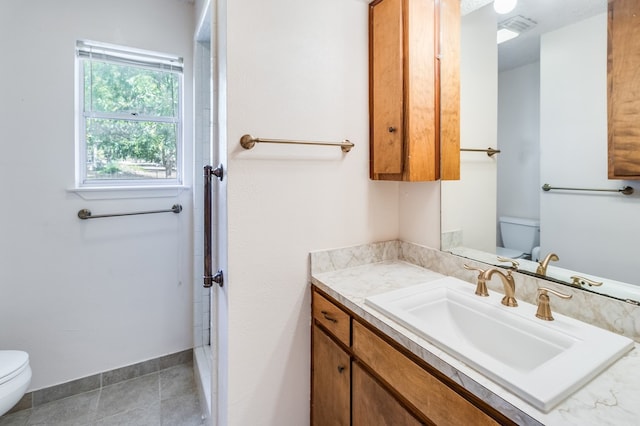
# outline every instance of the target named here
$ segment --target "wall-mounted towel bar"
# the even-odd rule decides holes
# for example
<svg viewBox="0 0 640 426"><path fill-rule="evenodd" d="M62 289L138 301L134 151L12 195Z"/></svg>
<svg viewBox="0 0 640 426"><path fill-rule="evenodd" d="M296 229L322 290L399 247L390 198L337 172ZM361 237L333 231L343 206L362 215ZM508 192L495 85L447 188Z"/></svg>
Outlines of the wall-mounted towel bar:
<svg viewBox="0 0 640 426"><path fill-rule="evenodd" d="M274 139L256 138L248 134L246 134L241 137L240 142L241 146L245 149L252 149L256 143L264 143L287 144L317 145L324 146L339 146L343 152L348 153L355 145L347 139L341 142L323 142L309 141L287 140Z"/></svg>
<svg viewBox="0 0 640 426"><path fill-rule="evenodd" d="M179 204L174 204L171 209L159 210L147 211L124 213L93 215L89 209L83 209L79 210L77 215L79 218L84 220L89 219L112 217L122 216L141 215L146 214L165 213L170 212L178 214L182 211L182 206Z"/></svg>
<svg viewBox="0 0 640 426"><path fill-rule="evenodd" d="M487 153L487 156L492 157L496 154L500 153L501 151L490 147L486 149L469 149L461 148L460 151L473 152L483 152Z"/></svg>
<svg viewBox="0 0 640 426"><path fill-rule="evenodd" d="M621 193L625 195L630 195L634 193L634 189L630 186L626 186L622 188L618 189L598 189L582 188L560 187L553 187L546 183L542 187L543 191L558 190L581 191L585 191L608 192L616 192Z"/></svg>

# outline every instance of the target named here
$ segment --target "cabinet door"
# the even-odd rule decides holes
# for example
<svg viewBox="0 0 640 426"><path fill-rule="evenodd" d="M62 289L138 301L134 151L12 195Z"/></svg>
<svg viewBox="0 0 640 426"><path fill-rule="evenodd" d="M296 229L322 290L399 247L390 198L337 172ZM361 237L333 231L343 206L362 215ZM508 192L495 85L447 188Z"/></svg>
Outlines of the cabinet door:
<svg viewBox="0 0 640 426"><path fill-rule="evenodd" d="M371 119L370 130L371 145L370 158L371 177L375 179L382 175L393 175L394 180L400 180L403 172L404 149L403 78L403 10L402 0L386 0L376 2L370 6L370 112Z"/></svg>
<svg viewBox="0 0 640 426"><path fill-rule="evenodd" d="M352 370L353 412L353 426L368 426L372 425L381 426L418 426L423 424L415 418L386 390L358 365L354 363Z"/></svg>
<svg viewBox="0 0 640 426"><path fill-rule="evenodd" d="M439 89L440 82L437 78L436 43L436 35L439 31L436 21L437 5L435 0L406 0L405 35L405 48L407 53L404 59L405 67L405 128L406 162L403 180L408 181L432 181L439 178L439 149L437 136L439 123L439 103L436 97L436 93Z"/></svg>
<svg viewBox="0 0 640 426"><path fill-rule="evenodd" d="M360 361L372 370L421 413L434 424L443 425L455 425L494 426L499 424L485 413L437 378L424 369L358 322L353 321L353 353Z"/></svg>
<svg viewBox="0 0 640 426"><path fill-rule="evenodd" d="M460 32L460 3L452 0L445 0L440 2L441 13L440 20L440 53L438 57L440 73L440 134L440 176L442 180L460 180Z"/></svg>
<svg viewBox="0 0 640 426"><path fill-rule="evenodd" d="M350 357L321 330L317 326L313 326L312 383L312 424L316 426L348 426L350 422Z"/></svg>
<svg viewBox="0 0 640 426"><path fill-rule="evenodd" d="M640 27L637 16L640 12L640 3L636 0L609 0L608 36L608 87L609 175L609 179L640 179L640 124L638 118L640 114L640 74L638 70L640 66Z"/></svg>

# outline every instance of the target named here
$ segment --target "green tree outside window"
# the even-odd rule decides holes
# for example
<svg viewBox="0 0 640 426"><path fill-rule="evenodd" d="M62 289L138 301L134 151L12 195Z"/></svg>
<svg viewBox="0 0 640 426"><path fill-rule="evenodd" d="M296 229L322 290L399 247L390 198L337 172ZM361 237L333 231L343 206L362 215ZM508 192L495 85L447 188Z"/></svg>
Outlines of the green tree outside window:
<svg viewBox="0 0 640 426"><path fill-rule="evenodd" d="M176 179L179 129L180 87L181 74L174 72L89 59L82 60L84 83L84 123L86 162L86 181L103 180Z"/></svg>

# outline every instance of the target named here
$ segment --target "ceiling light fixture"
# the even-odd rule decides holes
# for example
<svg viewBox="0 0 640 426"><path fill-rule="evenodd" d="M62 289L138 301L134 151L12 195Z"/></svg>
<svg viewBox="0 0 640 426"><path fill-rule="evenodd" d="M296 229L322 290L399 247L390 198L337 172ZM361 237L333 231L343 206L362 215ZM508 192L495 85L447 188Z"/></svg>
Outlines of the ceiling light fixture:
<svg viewBox="0 0 640 426"><path fill-rule="evenodd" d="M499 14L505 14L511 12L515 7L517 3L517 0L494 0L494 10Z"/></svg>
<svg viewBox="0 0 640 426"><path fill-rule="evenodd" d="M518 34L520 33L504 28L497 30L497 44L503 43L516 37L520 35Z"/></svg>

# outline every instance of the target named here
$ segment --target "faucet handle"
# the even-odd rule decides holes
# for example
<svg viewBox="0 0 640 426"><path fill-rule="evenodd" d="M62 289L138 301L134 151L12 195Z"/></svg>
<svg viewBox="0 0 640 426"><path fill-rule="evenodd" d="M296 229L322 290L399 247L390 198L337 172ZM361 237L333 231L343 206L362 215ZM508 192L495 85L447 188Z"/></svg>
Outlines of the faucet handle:
<svg viewBox="0 0 640 426"><path fill-rule="evenodd" d="M484 297L488 297L489 295L486 284L486 281L483 276L485 270L480 268L474 267L464 264L463 267L468 270L473 271L477 271L478 273L477 280L477 284L475 294Z"/></svg>
<svg viewBox="0 0 640 426"><path fill-rule="evenodd" d="M468 270L473 271L478 271L480 275L486 271L480 268L471 266L467 264L463 264L463 267Z"/></svg>
<svg viewBox="0 0 640 426"><path fill-rule="evenodd" d="M515 261L514 259L501 257L502 256L497 256L497 260L500 262L512 263L511 264L511 266L509 268L510 270L517 271L519 266L519 262Z"/></svg>
<svg viewBox="0 0 640 426"><path fill-rule="evenodd" d="M582 285L587 284L590 286L600 286L604 283L602 282L594 281L584 277L576 275L574 275L570 277L572 280L572 285L578 287L582 287Z"/></svg>
<svg viewBox="0 0 640 426"><path fill-rule="evenodd" d="M551 311L548 293L550 293L563 299L571 299L572 295L563 293L544 287L539 287L538 290L538 307L536 315L540 319L548 321L553 321L554 319Z"/></svg>

